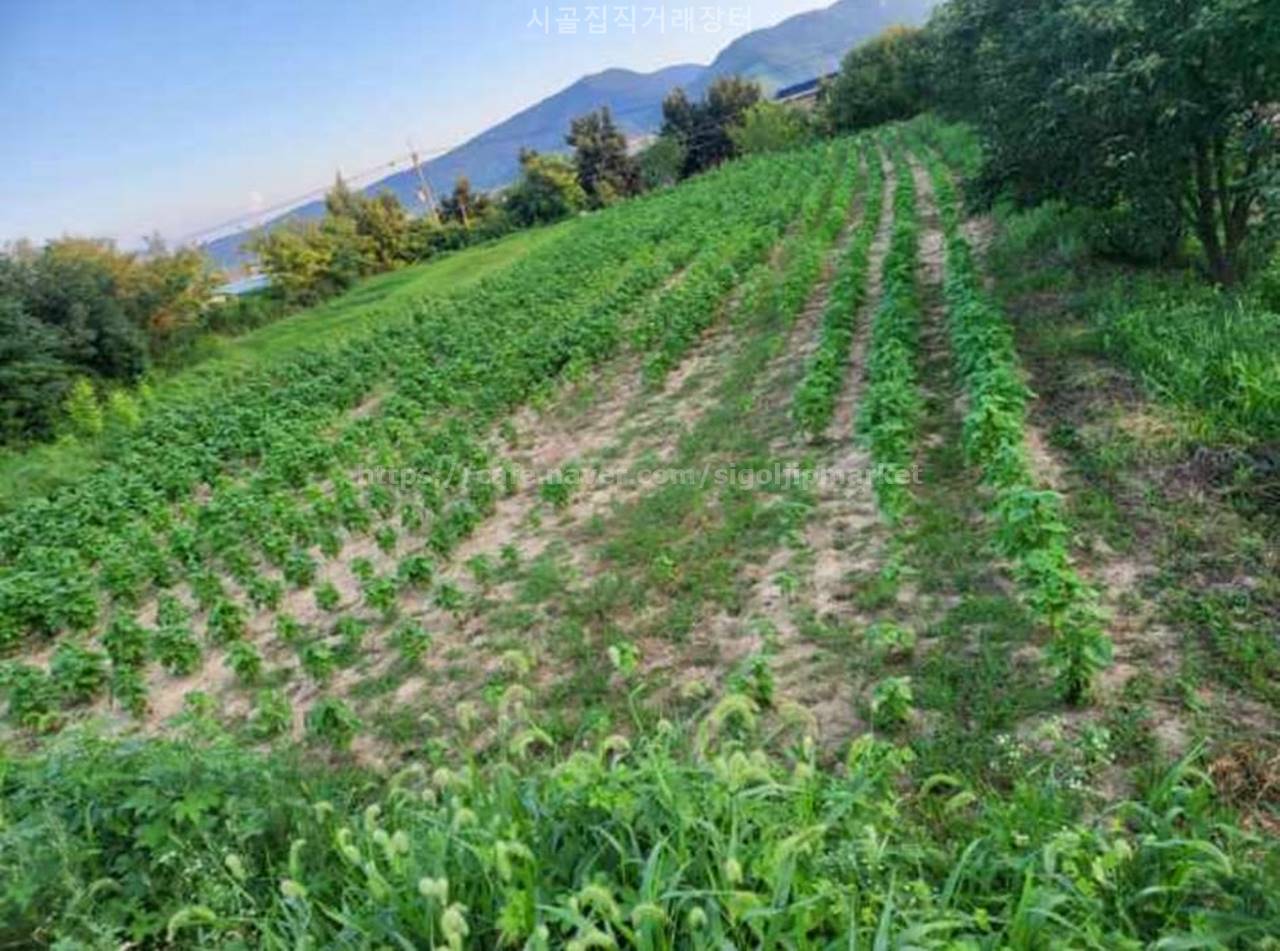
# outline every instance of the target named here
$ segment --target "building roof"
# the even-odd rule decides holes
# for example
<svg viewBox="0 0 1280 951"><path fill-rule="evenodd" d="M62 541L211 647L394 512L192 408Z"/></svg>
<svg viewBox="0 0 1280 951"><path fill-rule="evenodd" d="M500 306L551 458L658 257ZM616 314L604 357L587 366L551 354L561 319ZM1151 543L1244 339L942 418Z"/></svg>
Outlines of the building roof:
<svg viewBox="0 0 1280 951"><path fill-rule="evenodd" d="M834 72L785 87L777 91L774 96L775 100L782 101L802 96L816 91L824 80L831 78L838 74Z"/></svg>

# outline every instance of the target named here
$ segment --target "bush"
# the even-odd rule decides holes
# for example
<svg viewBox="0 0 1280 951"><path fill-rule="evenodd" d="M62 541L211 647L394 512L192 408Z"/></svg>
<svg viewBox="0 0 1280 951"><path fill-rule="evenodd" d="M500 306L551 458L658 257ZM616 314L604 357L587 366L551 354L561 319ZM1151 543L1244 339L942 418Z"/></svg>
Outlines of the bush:
<svg viewBox="0 0 1280 951"><path fill-rule="evenodd" d="M84 437L93 437L101 434L104 428L104 416L92 383L87 378L81 377L72 384L67 395L63 410L71 429L76 435Z"/></svg>
<svg viewBox="0 0 1280 951"><path fill-rule="evenodd" d="M857 47L847 54L837 76L823 95L822 112L828 126L836 132L853 132L892 121L911 118L926 108L927 34L922 30L904 27L893 27L878 37Z"/></svg>
<svg viewBox="0 0 1280 951"><path fill-rule="evenodd" d="M807 114L787 106L772 102L762 101L750 107L743 115L739 123L729 129L730 136L739 154L748 155L780 151L802 147L813 138L814 130Z"/></svg>
<svg viewBox="0 0 1280 951"><path fill-rule="evenodd" d="M275 291L265 290L230 297L210 307L205 317L205 326L209 332L230 336L239 336L278 320L286 314L288 309L284 297Z"/></svg>

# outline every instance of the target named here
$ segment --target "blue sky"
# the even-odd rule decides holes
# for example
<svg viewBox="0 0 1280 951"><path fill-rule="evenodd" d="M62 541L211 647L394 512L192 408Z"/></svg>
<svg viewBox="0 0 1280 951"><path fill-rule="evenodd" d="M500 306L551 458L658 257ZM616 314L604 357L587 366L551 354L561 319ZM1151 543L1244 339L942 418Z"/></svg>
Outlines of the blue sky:
<svg viewBox="0 0 1280 951"><path fill-rule="evenodd" d="M692 31L643 25L646 10L665 9L668 18L688 3L638 0L637 32L587 33L588 3L563 0L549 4L553 21L561 7L577 6L577 33L544 32L529 21L548 4L520 0L0 0L0 242L25 237L40 240L66 233L111 236L130 246L155 230L173 239L324 185L337 169L355 173L405 153L409 136L421 149L455 144L590 72L614 66L646 70L678 62L707 62L736 35L827 4L827 0L701 0L695 10L717 4L722 30L713 33L702 19Z"/></svg>

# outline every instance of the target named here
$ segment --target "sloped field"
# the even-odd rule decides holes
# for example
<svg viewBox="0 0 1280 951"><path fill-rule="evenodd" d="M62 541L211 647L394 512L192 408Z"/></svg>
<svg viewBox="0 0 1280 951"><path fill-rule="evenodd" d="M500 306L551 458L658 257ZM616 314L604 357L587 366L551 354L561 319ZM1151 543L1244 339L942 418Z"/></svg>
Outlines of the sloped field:
<svg viewBox="0 0 1280 951"><path fill-rule="evenodd" d="M402 306L364 332L236 376L221 393L155 411L87 478L0 521L0 627L9 742L39 748L4 771L2 939L268 947L1135 947L1156 940L1253 945L1276 928L1275 851L1213 797L1187 711L1161 696L1159 728L1135 726L1128 676L1166 632L1131 609L1118 560L1101 558L1072 518L1062 466L1033 422L1033 394L1009 323L986 283L952 170L916 127L750 160L577 223L476 285ZM63 837L60 859L37 858L47 835Z"/></svg>

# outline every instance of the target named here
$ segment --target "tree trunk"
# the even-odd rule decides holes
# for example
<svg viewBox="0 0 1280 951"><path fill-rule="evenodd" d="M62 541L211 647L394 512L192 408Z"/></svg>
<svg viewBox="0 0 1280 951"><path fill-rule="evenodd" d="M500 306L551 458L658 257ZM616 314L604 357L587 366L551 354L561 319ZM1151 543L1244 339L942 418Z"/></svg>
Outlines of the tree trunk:
<svg viewBox="0 0 1280 951"><path fill-rule="evenodd" d="M1202 140L1196 142L1194 167L1196 191L1194 202L1195 208L1195 229L1205 251L1208 272L1211 280L1224 287L1234 287L1239 279L1237 260L1243 240L1244 229L1234 228L1235 218L1224 191L1226 187L1221 145L1212 146Z"/></svg>

